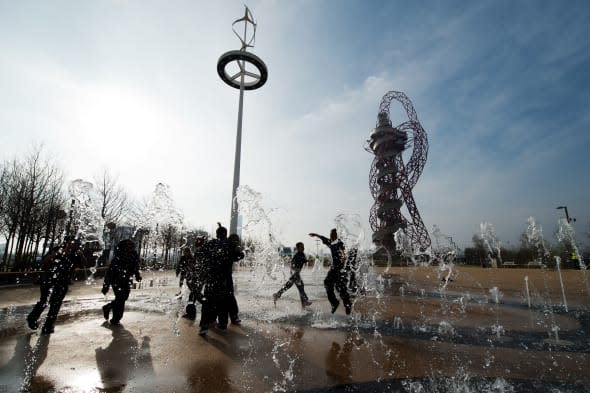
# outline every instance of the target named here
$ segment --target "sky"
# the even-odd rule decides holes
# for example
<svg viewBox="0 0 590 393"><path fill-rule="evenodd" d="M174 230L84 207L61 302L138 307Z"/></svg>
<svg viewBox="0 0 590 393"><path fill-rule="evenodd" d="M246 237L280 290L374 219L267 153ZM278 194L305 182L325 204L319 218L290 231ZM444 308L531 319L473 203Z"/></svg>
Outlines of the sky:
<svg viewBox="0 0 590 393"><path fill-rule="evenodd" d="M376 121L380 98L391 89L404 92L412 101L429 141L428 161L412 194L428 230L436 226L465 248L484 220L493 224L502 243L516 245L530 215L536 218L549 241L563 212L555 207L566 205L581 241L590 230L590 172L586 153L590 143L590 3L586 1L553 2L549 1L436 1L260 0L247 2L258 25L253 51L268 66L268 81L261 89L245 92L242 143L241 183L260 193L281 241L288 245L307 240L309 231L327 234L339 214L359 214L369 240L368 214L373 202L367 185L372 156L363 148ZM135 199L145 198L159 182L168 184L188 224L211 230L218 220L229 226L230 206L239 92L223 83L215 69L220 55L241 46L230 25L245 12L242 1L5 1L0 1L0 160L23 154L39 142L61 165L68 179L91 179L106 167ZM394 124L405 122L404 113L394 103L390 113Z"/></svg>

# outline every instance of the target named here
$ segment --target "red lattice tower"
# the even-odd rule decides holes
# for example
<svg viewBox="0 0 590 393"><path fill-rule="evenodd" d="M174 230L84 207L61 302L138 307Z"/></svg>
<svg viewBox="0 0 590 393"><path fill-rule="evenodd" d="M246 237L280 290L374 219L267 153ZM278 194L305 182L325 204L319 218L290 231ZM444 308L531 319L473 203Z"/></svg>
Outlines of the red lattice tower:
<svg viewBox="0 0 590 393"><path fill-rule="evenodd" d="M395 252L395 232L400 229L409 237L413 246L423 251L430 247L431 242L429 235L417 209L412 193L412 189L416 184L426 162L428 150L427 136L418 119L412 103L403 92L391 91L384 95L380 104L376 127L372 132L368 141L368 150L375 155L371 168L369 183L371 192L375 202L371 209L369 221L373 232L373 242L379 247L383 247L390 253ZM389 110L392 99L400 102L407 114L409 120L393 128L389 114ZM413 149L410 157L405 164L401 154L413 144ZM411 219L407 219L402 213L401 208L405 204ZM412 137L407 137L410 132Z"/></svg>

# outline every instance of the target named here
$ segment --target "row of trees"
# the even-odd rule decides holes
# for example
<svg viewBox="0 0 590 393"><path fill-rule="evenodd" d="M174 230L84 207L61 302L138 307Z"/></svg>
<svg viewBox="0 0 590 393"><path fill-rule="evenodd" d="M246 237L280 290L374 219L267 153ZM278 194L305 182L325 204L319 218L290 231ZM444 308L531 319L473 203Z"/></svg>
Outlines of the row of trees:
<svg viewBox="0 0 590 393"><path fill-rule="evenodd" d="M41 148L36 148L22 159L14 159L0 164L0 229L5 239L5 248L2 258L2 265L6 271L9 265L9 256L13 255L14 265L19 266L39 252L44 252L55 243L64 228L66 213L64 209L65 199L62 190L64 178L61 170L50 161L43 157Z"/></svg>
<svg viewBox="0 0 590 393"><path fill-rule="evenodd" d="M71 235L81 238L87 244L94 243L92 251L96 251L96 244L106 240L101 246L107 251L104 259L108 259L111 243L116 242L117 238L135 236L140 243L140 250L145 259L162 259L167 262L182 243L186 241L187 231L184 227L182 214L175 208L169 187L161 183L157 185L152 195L139 202L133 200L108 170L104 170L90 182L75 180L66 187L64 173L53 160L44 154L42 146L38 146L22 157L0 162L0 234L5 245L0 263L0 271L32 269L35 260L63 240L64 236ZM89 219L99 223L98 239L84 238L84 226L89 224Z"/></svg>
<svg viewBox="0 0 590 393"><path fill-rule="evenodd" d="M560 257L563 267L579 268L578 258L583 258L583 255L578 255L571 244L560 242L554 244L544 241L541 247L537 244L532 244L524 232L520 238L519 246L515 247L501 247L501 260L514 262L517 265L526 265L530 262L538 261L549 267L555 267L556 262L554 256ZM485 266L489 263L489 251L480 236L474 235L472 239L473 246L464 249L464 258L466 264Z"/></svg>

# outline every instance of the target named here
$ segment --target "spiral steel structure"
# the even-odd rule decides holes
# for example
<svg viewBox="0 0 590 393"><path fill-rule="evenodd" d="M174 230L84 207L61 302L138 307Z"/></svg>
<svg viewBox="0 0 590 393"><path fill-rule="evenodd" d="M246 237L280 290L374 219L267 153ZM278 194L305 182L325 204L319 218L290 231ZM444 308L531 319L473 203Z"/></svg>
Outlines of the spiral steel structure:
<svg viewBox="0 0 590 393"><path fill-rule="evenodd" d="M424 250L430 247L431 241L429 235L417 209L412 193L412 189L416 184L426 162L428 150L428 143L426 133L419 122L413 106L409 98L403 92L391 91L384 95L380 104L376 127L372 132L368 141L368 150L375 155L371 168L369 179L370 189L375 202L371 209L369 221L373 232L373 242L379 247L383 247L390 253L395 252L395 244L394 233L401 228L411 240L414 247ZM407 114L409 120L393 128L389 114L389 110L392 100L400 101ZM412 144L413 150L406 164L403 160L402 153ZM411 219L406 219L400 209L405 204ZM411 140L407 135L411 132Z"/></svg>

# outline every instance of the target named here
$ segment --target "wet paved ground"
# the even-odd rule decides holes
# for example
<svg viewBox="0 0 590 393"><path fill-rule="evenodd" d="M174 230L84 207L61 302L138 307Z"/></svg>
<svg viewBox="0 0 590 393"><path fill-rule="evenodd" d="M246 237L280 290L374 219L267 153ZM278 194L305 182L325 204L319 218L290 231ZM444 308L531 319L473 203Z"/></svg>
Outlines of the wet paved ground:
<svg viewBox="0 0 590 393"><path fill-rule="evenodd" d="M225 333L212 328L207 338L199 337L197 324L182 317L186 298L176 298L177 282L172 273L144 273L143 287L133 291L121 326L113 327L104 322L100 308L107 301L100 293L101 283L75 283L65 300L53 335L40 335L27 329L24 318L38 297L38 287L0 288L0 392L282 392L378 392L382 391L433 392L475 391L508 392L528 391L565 392L590 391L590 297L581 271L563 271L567 312L556 272L542 270L461 268L445 287L436 267L382 269L367 276L367 295L356 299L353 316L345 316L342 307L332 316L323 288L324 271L309 269L303 274L306 290L314 304L305 311L299 306L295 287L285 293L275 308L271 296L288 276L288 270L252 274L247 268L237 272L235 278L243 325L230 327ZM526 298L525 275L528 279L530 297Z"/></svg>

